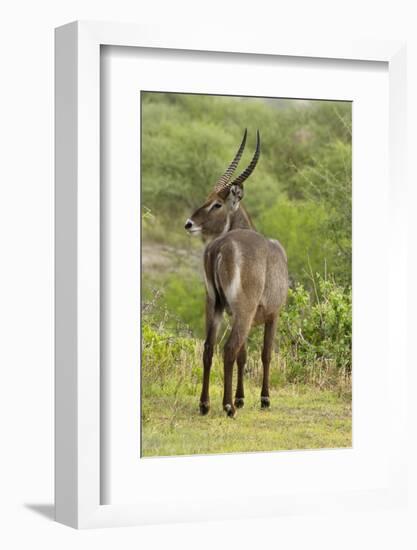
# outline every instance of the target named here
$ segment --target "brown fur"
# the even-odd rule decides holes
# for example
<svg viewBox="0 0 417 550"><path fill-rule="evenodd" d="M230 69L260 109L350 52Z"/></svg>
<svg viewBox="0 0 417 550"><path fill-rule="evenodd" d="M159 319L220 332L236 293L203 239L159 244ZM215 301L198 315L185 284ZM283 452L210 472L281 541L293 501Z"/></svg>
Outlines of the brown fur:
<svg viewBox="0 0 417 550"><path fill-rule="evenodd" d="M262 359L264 372L261 394L261 407L269 407L269 367L279 311L286 299L288 288L287 258L284 250L279 241L268 239L256 231L248 214L240 203L243 196L243 185L232 185L220 193L212 192L203 205L194 212L186 224L186 229L197 234L201 234L207 244L204 253L204 267L206 283L206 335L203 358L204 371L200 405L200 414L207 414L210 406L209 395L209 379L214 347L219 326L224 310L232 317L232 328L224 349L224 384L223 407L229 417L235 417L236 407L242 407L244 403L243 373L246 360L246 340L252 326L263 323L265 327ZM234 402L232 391L233 367L236 360L238 368L238 379Z"/></svg>

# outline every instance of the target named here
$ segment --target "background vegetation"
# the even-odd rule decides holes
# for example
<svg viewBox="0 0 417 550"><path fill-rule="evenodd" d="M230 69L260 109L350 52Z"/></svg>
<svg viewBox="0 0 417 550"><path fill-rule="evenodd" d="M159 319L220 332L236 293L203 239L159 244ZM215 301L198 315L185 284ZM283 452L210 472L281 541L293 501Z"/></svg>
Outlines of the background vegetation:
<svg viewBox="0 0 417 550"><path fill-rule="evenodd" d="M256 99L142 92L142 413L142 453L147 456L154 455L345 446L351 443L351 141L351 103L343 102ZM288 254L291 285L287 307L282 313L276 343L280 350L274 357L271 371L272 409L266 413L259 410L261 330L251 333L246 378L246 406L231 427L221 412L222 371L221 350L216 353L212 375L211 393L212 409L209 416L203 419L198 416L198 398L201 381L202 339L204 335L204 286L202 280L202 242L188 236L183 229L184 221L204 199L233 156L245 126L249 131L247 151L240 165L247 165L253 152L256 127L261 131L262 152L258 167L246 185L245 204L259 232L282 242ZM224 341L229 327L226 318L219 343Z"/></svg>

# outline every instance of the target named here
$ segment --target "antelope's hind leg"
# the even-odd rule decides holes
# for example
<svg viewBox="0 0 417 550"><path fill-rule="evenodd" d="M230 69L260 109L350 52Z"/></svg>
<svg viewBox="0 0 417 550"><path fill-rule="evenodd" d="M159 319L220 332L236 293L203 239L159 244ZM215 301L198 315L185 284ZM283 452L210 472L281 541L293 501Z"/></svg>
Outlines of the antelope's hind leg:
<svg viewBox="0 0 417 550"><path fill-rule="evenodd" d="M244 405L244 385L243 381L244 375L244 370L246 363L247 358L246 343L244 343L241 348L238 354L237 358L238 376L237 381L237 385L234 404L236 408L242 408Z"/></svg>
<svg viewBox="0 0 417 550"><path fill-rule="evenodd" d="M204 345L203 360L203 380L202 389L199 406L200 414L204 415L208 414L210 407L209 391L210 373L215 343L219 326L221 321L223 310L215 300L207 296L206 303L206 337Z"/></svg>
<svg viewBox="0 0 417 550"><path fill-rule="evenodd" d="M233 401L232 393L233 371L234 364L242 347L246 341L251 325L251 317L239 320L239 316L236 316L236 320L224 348L224 384L223 407L227 414L227 416L233 418L236 413L235 403ZM242 368L242 375L243 373L243 366ZM243 391L243 384L242 386L242 393Z"/></svg>
<svg viewBox="0 0 417 550"><path fill-rule="evenodd" d="M261 393L261 408L267 408L270 406L269 385L269 376L270 364L272 352L272 348L277 324L277 316L270 320L265 323L264 336L264 341L262 353L263 373L263 381Z"/></svg>

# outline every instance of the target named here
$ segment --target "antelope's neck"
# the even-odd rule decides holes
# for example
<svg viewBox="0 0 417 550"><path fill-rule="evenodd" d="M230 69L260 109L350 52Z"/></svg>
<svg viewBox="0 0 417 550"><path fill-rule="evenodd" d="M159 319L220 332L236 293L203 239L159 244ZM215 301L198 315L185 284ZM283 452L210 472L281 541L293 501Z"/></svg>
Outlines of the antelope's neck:
<svg viewBox="0 0 417 550"><path fill-rule="evenodd" d="M229 230L238 229L249 229L256 230L252 221L249 215L242 205L240 204L238 209L231 215L230 219L230 223Z"/></svg>
<svg viewBox="0 0 417 550"><path fill-rule="evenodd" d="M256 231L255 227L249 215L245 209L240 205L238 209L234 213L230 214L226 225L221 233L216 234L209 236L203 236L203 240L206 244L206 247L210 245L210 243L223 236L228 232L235 229L248 229Z"/></svg>

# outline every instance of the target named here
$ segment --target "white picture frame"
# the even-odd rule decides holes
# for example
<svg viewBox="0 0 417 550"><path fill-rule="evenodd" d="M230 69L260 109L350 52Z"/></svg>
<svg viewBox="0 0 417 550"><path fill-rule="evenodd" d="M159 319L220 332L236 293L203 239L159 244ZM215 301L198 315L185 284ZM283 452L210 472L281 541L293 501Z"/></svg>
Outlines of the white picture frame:
<svg viewBox="0 0 417 550"><path fill-rule="evenodd" d="M388 63L389 78L390 166L390 191L397 202L391 225L392 242L400 242L404 231L401 192L404 185L405 115L405 44L400 42L372 41L331 43L299 41L291 43L266 36L240 36L238 30L213 37L209 29L195 29L186 36L168 28L155 28L107 23L76 22L56 29L56 423L56 520L77 528L111 526L193 519L202 519L203 511L187 518L175 502L176 494L166 499L164 510L150 503L147 509L134 504L101 505L100 384L100 46L105 45L250 54L282 55L301 58L325 58L337 60L380 61ZM333 507L395 505L404 500L406 480L400 470L405 460L403 429L398 429L394 451L389 457L391 474L383 491L372 489L360 491L354 495L346 493L302 496L290 493L285 501L269 508L265 515L323 509ZM404 394L406 365L405 355L400 352L391 391ZM405 299L401 293L399 300L389 302L390 314L405 322ZM396 257L400 275L405 277L404 252L400 246ZM223 516L209 506L204 512L205 520ZM395 421L405 422L405 410L397 410ZM239 517L245 510L237 508L235 513L223 517Z"/></svg>

